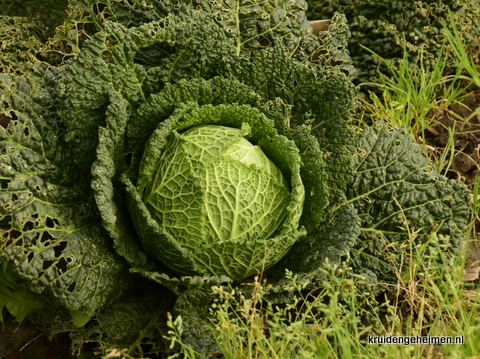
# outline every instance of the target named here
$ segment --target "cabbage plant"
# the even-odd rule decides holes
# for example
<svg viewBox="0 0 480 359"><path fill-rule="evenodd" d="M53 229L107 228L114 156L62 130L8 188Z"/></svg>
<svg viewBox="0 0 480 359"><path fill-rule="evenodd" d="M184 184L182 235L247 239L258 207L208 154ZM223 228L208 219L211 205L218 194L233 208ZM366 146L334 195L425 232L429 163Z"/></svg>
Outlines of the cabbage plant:
<svg viewBox="0 0 480 359"><path fill-rule="evenodd" d="M6 68L0 76L0 226L3 232L0 254L0 304L21 320L30 313L50 324L50 333L71 332L73 350L80 354L87 342L103 354L116 347L138 357L170 350L163 345L167 311L184 317L184 339L204 355L216 351L205 329L212 286L230 284L247 291L254 275L265 279L268 300L279 304L291 302L297 287L309 291L321 284L323 268L346 262L361 279L364 290L377 294L395 286L400 273L408 266L407 245L430 245L433 235L441 242L441 250L455 256L465 239L469 196L464 184L439 176L405 129L395 129L382 122L358 132L348 124L354 114L356 90L352 82L353 70L346 46L349 33L344 16L335 14L327 31L316 37L305 16L305 1L108 1L83 0L70 3L70 10L54 41L68 56L59 63L49 63L30 56L28 66ZM22 39L35 48L27 35Z"/></svg>

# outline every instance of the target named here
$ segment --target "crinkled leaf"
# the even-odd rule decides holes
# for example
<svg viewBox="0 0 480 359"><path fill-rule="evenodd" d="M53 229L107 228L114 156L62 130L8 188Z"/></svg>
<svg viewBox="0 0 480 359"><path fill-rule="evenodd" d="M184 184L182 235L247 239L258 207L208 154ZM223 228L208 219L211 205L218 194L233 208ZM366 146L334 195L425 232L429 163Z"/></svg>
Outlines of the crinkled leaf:
<svg viewBox="0 0 480 359"><path fill-rule="evenodd" d="M145 0L126 6L118 3L110 7L110 16L127 26L140 26L146 23L160 20L172 14L181 18L187 13L190 19L195 15L190 10L198 11L209 16L217 26L216 35L212 37L205 36L202 43L207 44L215 41L214 37L223 37L222 32L236 54L249 56L260 49L269 46L283 47L288 54L298 62L308 62L314 67L323 68L336 68L346 72L353 73L353 69L347 49L347 41L350 35L344 15L334 14L328 32L323 32L321 37L315 36L305 15L307 5L304 0L282 1L261 0L253 2L245 0L234 1L226 0L202 0L196 1L172 0L159 2L154 0ZM173 53L166 47L157 45L140 52L139 58L150 65L158 64L165 55ZM188 47L181 45L183 52L178 58L180 64L188 62ZM196 47L209 49L204 44L198 43ZM191 61L194 68L198 68L199 64ZM190 21L184 17L182 21ZM191 31L199 31L194 27ZM220 50L209 48L215 52ZM204 28L200 31L209 31Z"/></svg>
<svg viewBox="0 0 480 359"><path fill-rule="evenodd" d="M241 104L248 104L256 108L261 101L261 97L251 88L235 78L227 77L215 77L208 80L199 78L197 79L181 80L174 84L166 84L162 91L154 94L146 101L139 108L134 120L129 125L127 134L129 141L127 150L142 155L145 142L155 129L159 123L166 119L173 113L174 109L184 103L192 101L196 102L200 105L209 104L215 105L236 103Z"/></svg>
<svg viewBox="0 0 480 359"><path fill-rule="evenodd" d="M12 271L17 278L29 281L29 290L39 293L46 291L46 295L53 295L56 302L72 310L79 309L89 314L118 297L126 287L128 283L121 259L111 251L107 235L100 223L96 210L85 193L84 179L80 177L62 135L62 124L52 107L52 100L39 71L25 78L14 78L2 75L1 100L8 111L1 111L8 120L4 127L0 127L1 155L0 175L2 188L0 195L0 220L4 229L0 261L12 262Z"/></svg>
<svg viewBox="0 0 480 359"><path fill-rule="evenodd" d="M284 258L264 274L267 284L269 300L284 302L289 302L294 294L293 280L300 286L307 287L319 282L326 268L339 266L342 261L347 261L360 233L360 220L353 205L347 203L344 195L333 195L331 199L331 206L325 215L324 219L315 231L311 232L309 236L296 243ZM294 277L286 276L286 270L291 271Z"/></svg>
<svg viewBox="0 0 480 359"><path fill-rule="evenodd" d="M469 216L469 192L464 184L456 180L450 180L438 174L435 168L431 166L412 136L408 134L406 129L393 129L383 123L377 123L373 127L365 129L359 141L355 162L355 176L347 191L348 202L354 205L361 220L361 234L352 254L353 265L359 271L369 269L375 273L380 283L395 283L410 261L406 252L407 248L414 247L427 241L431 235L437 235L440 239L444 251L456 255L465 239L465 231Z"/></svg>
<svg viewBox="0 0 480 359"><path fill-rule="evenodd" d="M98 128L97 160L92 164L92 186L96 203L102 219L103 226L111 236L116 252L126 258L129 262L141 267L147 265L147 259L140 246L128 212L125 194L119 178L121 173L127 169L128 165L125 158L124 149L124 139L127 121L127 103L119 93L113 93L109 96L111 102L108 106L106 113L106 126Z"/></svg>
<svg viewBox="0 0 480 359"><path fill-rule="evenodd" d="M281 47L272 47L264 49L247 61L236 61L229 66L228 70L233 72L237 78L252 87L264 100L266 113L276 119L278 128L287 128L284 134L294 138L298 146L302 148L302 142L307 142L293 132L289 132L287 127L303 126L307 125L318 143L314 146L325 154L325 158L327 174L326 183L332 190L343 192L347 183L352 180L352 157L356 135L347 125L355 105L356 89L345 74L333 74L329 72L318 74L306 65L297 63L286 55ZM300 132L306 132L304 128ZM283 106L279 102L280 98Z"/></svg>
<svg viewBox="0 0 480 359"><path fill-rule="evenodd" d="M197 290L188 290L181 294L178 298L175 304L173 314L178 317L181 316L182 322L182 339L183 343L189 346L198 353L208 357L214 352L218 350L218 346L207 327L207 317L209 313L210 299L209 295L204 292Z"/></svg>
<svg viewBox="0 0 480 359"><path fill-rule="evenodd" d="M95 157L96 147L98 143L97 131L99 126L105 126L105 111L110 99L109 94L118 91L129 105L126 107L127 115L132 111L130 106L136 106L144 96L140 85L146 75L142 67L133 63L133 56L137 46L133 40L131 34L125 32L123 28L117 24L107 23L106 26L110 34L116 34L116 46L108 46L107 34L102 32L97 33L92 40L87 42L79 55L66 63L66 72L60 81L62 112L68 131L66 140L72 144L74 160L87 175ZM111 61L112 57L116 61Z"/></svg>
<svg viewBox="0 0 480 359"><path fill-rule="evenodd" d="M96 351L104 355L115 349L120 351L126 350L128 354L134 357L143 357L147 355L167 351L168 345L163 337L167 334L168 328L166 324L168 311L171 311L176 298L173 294L163 287L149 283L142 282L128 293L120 300L116 302L114 306L110 306L98 312L88 326L79 328L72 323L63 322L55 324L49 331L50 336L68 331L72 340L72 351L78 355L87 349L94 343L96 344Z"/></svg>
<svg viewBox="0 0 480 359"><path fill-rule="evenodd" d="M207 292L209 292L212 286L224 284L233 282L232 278L224 275L222 276L179 276L174 274L170 274L167 268L158 264L150 271L137 267L130 268L132 273L137 273L168 288L177 295L179 295L187 290L201 290Z"/></svg>
<svg viewBox="0 0 480 359"><path fill-rule="evenodd" d="M191 78L196 73L194 58L198 58L197 63L201 65L198 71L198 77L214 71L220 54L216 54L211 50L227 51L229 47L222 37L218 38L215 34L218 27L207 13L187 9L192 16L183 15L178 19L172 15L158 21L145 24L140 27L127 29L120 24L106 21L104 25L104 31L97 32L90 41L86 41L79 55L66 63L66 70L59 87L62 92L62 113L69 131L65 139L72 144L74 157L81 170L88 172L89 167L95 158L95 151L98 141L96 134L99 126L105 126L105 110L108 105L110 93L118 92L128 104L126 109L128 117L145 100L146 94L142 84L147 75L145 68L134 61L138 49L157 43L186 44L192 48L203 46L190 54L179 51L180 56L186 56L185 64L178 58L165 58L166 63L158 69L162 74L155 74L155 82L163 83L172 80L178 81L182 78ZM215 39L215 43L205 45L205 39ZM208 55L212 57L212 61L204 59ZM205 24L201 27L196 25L200 22ZM213 33L208 35L208 30Z"/></svg>

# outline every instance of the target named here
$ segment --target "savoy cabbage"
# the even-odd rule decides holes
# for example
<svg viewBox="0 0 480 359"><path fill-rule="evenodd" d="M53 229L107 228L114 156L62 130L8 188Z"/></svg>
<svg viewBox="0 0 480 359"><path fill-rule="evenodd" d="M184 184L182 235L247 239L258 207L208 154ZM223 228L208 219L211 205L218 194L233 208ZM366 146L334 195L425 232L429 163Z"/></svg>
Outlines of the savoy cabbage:
<svg viewBox="0 0 480 359"><path fill-rule="evenodd" d="M41 314L53 324L51 332L70 331L75 351L80 352L85 342L97 342L100 352L112 348L128 348L132 355L162 352L166 310L190 316L189 342L206 355L213 347L200 328L211 285L237 282L261 272L269 285L269 300L285 303L293 295L288 268L306 288L315 285L326 262L335 266L345 261L366 279L372 292L385 291L407 264L403 249L413 233L416 244L426 243L433 234L442 239L445 252L456 254L462 243L468 216L468 191L464 185L438 175L406 131L380 123L359 133L348 125L355 106L356 89L352 83L353 68L346 48L349 32L344 15L333 14L329 30L315 37L305 16L306 4L303 0L287 1L100 1L71 1L64 27L79 26L81 18L91 26L82 29L86 39L61 64L29 58L27 71L4 70L0 77L0 223L3 233L0 255L2 288L0 302L21 320L27 313L49 308ZM268 190L265 200L280 206L279 215L264 207L245 212L242 221L262 221L252 234L230 237L232 226L223 224L216 228L229 233L212 241L209 225L201 215L204 200L219 201L217 194L230 185L212 180L202 166L220 170L224 164L214 161L227 161L242 176L268 166L275 191ZM261 148L253 164L241 167L237 158L218 158L218 153L182 155L175 159L177 151L189 151L185 142L192 130L211 125L222 128L234 139L217 152L227 153L235 143ZM248 194L224 195L220 201L233 201L246 209L267 186L248 184ZM158 183L170 179L185 181L162 193ZM234 212L215 215L212 223L230 222ZM281 193L286 203L279 203L273 192ZM166 218L167 207L178 214ZM272 225L265 235L257 233L268 225ZM220 206L211 206L210 211L228 210ZM207 186L217 186L210 198ZM202 222L184 227L190 219ZM203 158L215 156L212 165Z"/></svg>

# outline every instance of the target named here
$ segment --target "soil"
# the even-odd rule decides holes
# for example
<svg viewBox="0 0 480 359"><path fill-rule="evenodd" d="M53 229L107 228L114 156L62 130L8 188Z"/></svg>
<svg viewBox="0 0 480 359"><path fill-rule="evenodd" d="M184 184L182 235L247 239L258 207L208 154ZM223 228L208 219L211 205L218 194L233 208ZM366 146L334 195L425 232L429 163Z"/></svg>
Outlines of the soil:
<svg viewBox="0 0 480 359"><path fill-rule="evenodd" d="M0 359L73 359L77 357L71 354L71 342L68 334L57 335L50 341L36 323L33 323L26 320L20 325L13 318L5 309L3 312L3 326L0 332Z"/></svg>
<svg viewBox="0 0 480 359"><path fill-rule="evenodd" d="M451 106L448 110L441 114L436 114L433 124L426 131L426 138L432 160L435 161L445 151L449 141L449 132L454 129L453 135L455 146L455 150L453 160L446 176L452 179L457 179L462 181L472 188L475 179L480 179L480 88L472 87L468 89L469 95L465 97L462 102ZM475 225L471 233L466 262L466 270L470 275L467 280L472 281L472 273L477 270L477 277L473 280L480 283L478 275L480 268L480 222L476 221Z"/></svg>

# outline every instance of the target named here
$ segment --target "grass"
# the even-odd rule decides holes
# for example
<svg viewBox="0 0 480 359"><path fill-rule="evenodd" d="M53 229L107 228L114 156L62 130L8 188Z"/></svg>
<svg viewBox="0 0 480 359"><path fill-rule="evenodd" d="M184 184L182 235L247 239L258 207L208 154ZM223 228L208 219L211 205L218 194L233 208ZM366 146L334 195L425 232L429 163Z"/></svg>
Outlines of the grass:
<svg viewBox="0 0 480 359"><path fill-rule="evenodd" d="M453 15L451 11L449 14L450 18L450 28L446 27L444 29L444 34L446 38L451 50L455 56L458 64L462 67L461 68L467 72L470 78L477 87L480 87L480 75L474 60L468 53L463 43L462 37L459 32Z"/></svg>
<svg viewBox="0 0 480 359"><path fill-rule="evenodd" d="M374 87L377 91L369 91L370 98L361 100L370 118L387 122L396 127L407 127L415 138L423 134L426 128L432 125L435 120L436 115L446 111L452 104L460 102L465 96L465 88L458 85L458 80L465 77L461 76L462 67L458 67L455 74L444 76L447 63L447 58L444 52L437 60L433 69L429 70L425 68L422 56L417 61L416 66L411 66L408 57L407 45L404 38L403 57L397 65L364 47L368 51L378 57L388 68L389 74L379 73L378 82L361 84L365 86ZM437 96L442 93L441 99Z"/></svg>
<svg viewBox="0 0 480 359"><path fill-rule="evenodd" d="M365 293L354 284L349 268L345 266L340 270L327 272L326 280L322 282L315 295L298 295L290 305L279 307L264 300L265 286L257 280L254 284L253 297L247 298L232 288L222 287L213 288L217 296L216 303L210 314L210 330L214 339L218 343L222 359L274 358L278 359L303 358L370 358L374 357L389 358L409 357L422 358L479 358L480 343L477 339L480 335L480 300L478 292L462 283L464 256L448 259L438 247L438 251L433 251L437 237L433 235L429 246L412 247L410 268L404 275L399 275L398 289L389 293L376 308L365 304L373 302L365 300ZM439 345L369 344L368 334L380 336L395 336L464 337L464 344L449 344ZM181 344L183 351L169 357L204 358L181 341L181 319L176 318L176 322L169 321L170 330L168 339L173 343Z"/></svg>
<svg viewBox="0 0 480 359"><path fill-rule="evenodd" d="M405 274L398 273L398 286L380 298L374 298L357 285L358 279L345 263L341 269L325 271L325 279L314 293L303 294L300 290L291 304L282 307L271 304L265 298L265 284L257 279L253 284L253 296L245 297L240 291L227 287L214 287L216 298L210 313L210 331L219 348L218 357L229 359L276 358L282 359L299 358L436 358L480 358L480 293L473 283L463 283L467 254L467 244L461 256L447 258L441 250L436 233L431 236L429 245L413 246L413 238L408 253L410 264ZM364 108L372 119L385 121L395 126L407 126L412 134L425 140L424 131L435 122L435 115L450 110L448 106L463 101L466 87L458 86L458 80L468 80L480 87L480 79L475 64L464 48L459 33L446 31L447 40L458 61L457 71L452 75L445 76L446 57L439 59L431 72L424 68L421 59L417 67L409 66L406 47L404 59L396 66L381 58L392 74L388 76L380 74L376 92L371 92L369 101L363 100ZM418 336L463 338L464 344L417 344L413 345L395 344L370 344L368 335L405 337ZM181 348L181 352L169 357L203 358L182 341L182 317L168 321L170 329L166 339ZM457 128L453 127L448 130L448 144L436 158L436 166L439 173L447 174L456 153L454 136ZM471 222L467 235L467 243L476 239L475 224L480 221L480 179L476 178L472 185Z"/></svg>

